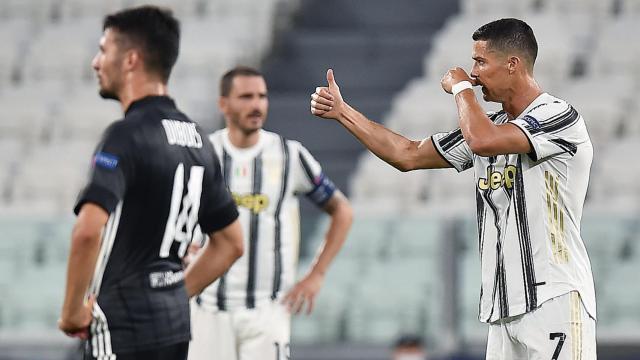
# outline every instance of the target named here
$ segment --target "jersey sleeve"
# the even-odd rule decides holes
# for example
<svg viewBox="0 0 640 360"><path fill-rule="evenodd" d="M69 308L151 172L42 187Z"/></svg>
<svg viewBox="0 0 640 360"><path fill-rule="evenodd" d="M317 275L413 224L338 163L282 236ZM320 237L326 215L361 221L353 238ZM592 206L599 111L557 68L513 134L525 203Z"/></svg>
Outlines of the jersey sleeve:
<svg viewBox="0 0 640 360"><path fill-rule="evenodd" d="M435 148L448 163L459 172L469 169L473 166L473 154L463 137L461 129L459 128L448 133L435 133L431 138Z"/></svg>
<svg viewBox="0 0 640 360"><path fill-rule="evenodd" d="M205 151L210 155L211 161L206 168L203 181L203 187L200 210L199 211L199 224L202 231L206 234L222 229L233 222L239 215L236 205L230 192L225 184L218 157L213 147L210 142L205 142Z"/></svg>
<svg viewBox="0 0 640 360"><path fill-rule="evenodd" d="M336 190L334 183L323 173L321 166L317 160L313 157L307 149L298 142L291 141L290 144L298 154L297 159L299 161L294 161L292 168L294 184L294 192L297 194L303 194L311 201L319 207L324 206L333 195Z"/></svg>
<svg viewBox="0 0 640 360"><path fill-rule="evenodd" d="M545 159L564 154L571 156L575 155L578 149L578 145L588 140L588 136L584 122L576 110L570 105L564 102L559 101L555 101L551 103L539 106L520 118L516 119L510 122L519 127L527 137L531 145L532 150L528 155L534 161L542 161Z"/></svg>
<svg viewBox="0 0 640 360"><path fill-rule="evenodd" d="M81 191L74 207L74 213L77 215L84 204L90 202L102 207L110 214L114 211L117 205L124 197L125 193L135 174L135 159L131 133L125 129L121 122L116 122L106 129L100 142L96 148L91 161L88 183Z"/></svg>

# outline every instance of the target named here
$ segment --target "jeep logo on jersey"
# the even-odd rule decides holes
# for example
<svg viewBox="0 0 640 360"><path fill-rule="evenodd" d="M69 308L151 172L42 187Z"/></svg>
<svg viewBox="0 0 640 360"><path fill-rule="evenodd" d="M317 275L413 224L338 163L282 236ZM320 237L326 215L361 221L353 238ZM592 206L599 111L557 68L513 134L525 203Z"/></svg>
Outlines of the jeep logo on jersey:
<svg viewBox="0 0 640 360"><path fill-rule="evenodd" d="M503 186L509 189L513 188L517 171L517 167L510 165L504 168L504 172L495 171L491 172L491 167L487 167L487 178L478 178L478 188L482 190L487 190L489 189L496 190Z"/></svg>
<svg viewBox="0 0 640 360"><path fill-rule="evenodd" d="M232 195L237 206L246 208L256 214L261 212L266 209L270 202L268 197L263 194L244 194L244 195L233 193Z"/></svg>

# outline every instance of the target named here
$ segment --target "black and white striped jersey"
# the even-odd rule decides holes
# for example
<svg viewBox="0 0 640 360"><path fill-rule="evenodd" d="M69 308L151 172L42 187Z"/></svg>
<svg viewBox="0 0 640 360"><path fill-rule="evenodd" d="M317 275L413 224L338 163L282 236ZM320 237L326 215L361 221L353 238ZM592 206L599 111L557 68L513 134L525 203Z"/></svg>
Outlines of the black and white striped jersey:
<svg viewBox="0 0 640 360"><path fill-rule="evenodd" d="M583 119L573 107L564 101L545 93L535 99L520 116L509 123L519 127L529 140L533 150L528 154L515 154L484 157L473 154L463 137L460 129L431 136L435 147L456 170L463 171L473 167L476 181L477 218L479 234L478 243L481 262L480 321L490 322L532 311L547 300L574 290L579 292L589 314L595 318L596 310L594 286L590 262L580 232L580 224L593 155L593 148ZM509 121L504 111L487 114L495 124L503 124Z"/></svg>
<svg viewBox="0 0 640 360"><path fill-rule="evenodd" d="M91 354L98 359L112 359L114 354L168 345L190 340L189 304L183 278L181 258L185 253L195 231L211 232L223 228L237 218L238 214L230 194L225 186L217 158L211 145L201 133L199 127L178 110L171 98L155 96L141 99L131 104L123 120L117 121L107 128L94 154L88 184L81 192L74 210L77 214L85 203L95 203L111 214L104 230L99 256L90 291L98 295L91 327Z"/></svg>
<svg viewBox="0 0 640 360"><path fill-rule="evenodd" d="M299 225L299 204L297 195L305 195L318 206L322 206L333 195L324 190L331 181L322 173L321 166L299 142L285 139L280 135L260 129L259 142L250 148L237 148L229 141L227 128L212 133L210 139L219 157L226 182L238 206L244 237L245 253L228 271L225 275L208 287L198 298L200 305L213 310L230 310L255 307L278 298L294 284L300 234Z"/></svg>

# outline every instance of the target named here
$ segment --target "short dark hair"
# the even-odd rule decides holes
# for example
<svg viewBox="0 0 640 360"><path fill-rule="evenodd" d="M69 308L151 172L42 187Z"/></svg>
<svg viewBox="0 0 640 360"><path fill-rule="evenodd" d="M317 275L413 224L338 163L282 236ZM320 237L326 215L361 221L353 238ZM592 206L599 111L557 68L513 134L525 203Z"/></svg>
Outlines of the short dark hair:
<svg viewBox="0 0 640 360"><path fill-rule="evenodd" d="M523 55L532 68L535 62L538 51L538 45L535 36L531 27L523 21L515 18L504 18L486 24L477 29L472 36L473 41L487 41L489 47L502 52L509 51L516 51Z"/></svg>
<svg viewBox="0 0 640 360"><path fill-rule="evenodd" d="M180 33L180 23L173 15L171 10L154 6L146 5L127 9L105 16L103 23L103 30L110 28L115 30L124 37L129 46L140 48L143 55L143 60L147 71L158 74L166 84L177 59L179 51Z"/></svg>
<svg viewBox="0 0 640 360"><path fill-rule="evenodd" d="M238 76L254 76L263 77L263 74L261 72L254 68L246 66L238 66L226 72L222 77L220 83L220 95L225 97L229 95L231 91L233 79Z"/></svg>

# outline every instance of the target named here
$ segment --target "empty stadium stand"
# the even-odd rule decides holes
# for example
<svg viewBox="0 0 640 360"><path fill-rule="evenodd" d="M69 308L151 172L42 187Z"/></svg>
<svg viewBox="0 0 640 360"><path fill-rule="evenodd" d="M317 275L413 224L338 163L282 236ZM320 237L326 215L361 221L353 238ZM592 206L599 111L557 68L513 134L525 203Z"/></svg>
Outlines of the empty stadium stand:
<svg viewBox="0 0 640 360"><path fill-rule="evenodd" d="M261 66L269 83L271 109L266 128L303 142L322 163L330 177L351 196L356 216L349 239L328 272L313 315L294 318L293 341L297 359L384 359L388 354L388 345L399 333L414 332L426 337L435 355L461 353L478 358L482 355L487 328L478 321L479 271L472 172L457 173L451 169L401 173L372 155L336 123L314 119L309 113L309 93L325 82L325 69L332 67L348 101L369 117L414 140L457 127L456 104L440 87L440 77L454 64L470 69L471 33L479 26L498 17L517 16L532 24L541 49L535 74L543 89L572 103L586 121L596 151L581 230L592 261L598 299L600 359L633 359L640 346L640 311L634 278L640 268L640 184L640 169L635 158L640 149L640 123L635 116L640 109L640 43L633 38L640 32L640 1L634 0L398 0L393 2L378 0L156 0L1 0L0 9L0 107L4 111L0 126L0 359L25 359L30 347L32 358L58 360L70 344L54 329L62 297L67 252L72 224L71 207L86 174L93 147L104 128L122 113L117 103L100 100L90 62L97 49L102 15L120 8L149 2L171 6L183 22L182 50L169 87L180 106L209 131L222 125L216 106L218 77L230 67L239 64ZM305 221L309 223L301 248L300 275L309 268L327 219L308 210ZM49 352L32 344L59 349ZM496 104L482 104L487 109L498 109Z"/></svg>

